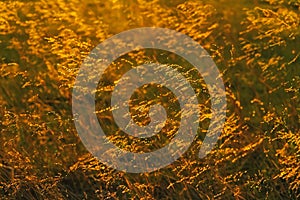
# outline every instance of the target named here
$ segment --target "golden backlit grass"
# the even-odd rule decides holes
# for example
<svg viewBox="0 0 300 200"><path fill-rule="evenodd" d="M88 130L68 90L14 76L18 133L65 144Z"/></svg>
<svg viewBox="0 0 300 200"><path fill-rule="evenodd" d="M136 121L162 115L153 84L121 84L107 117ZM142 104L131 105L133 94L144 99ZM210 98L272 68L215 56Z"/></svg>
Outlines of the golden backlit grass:
<svg viewBox="0 0 300 200"><path fill-rule="evenodd" d="M300 35L299 0L265 0L249 2L203 1L182 1L144 0L116 1L43 0L39 1L0 1L0 134L0 197L5 199L198 199L300 199L300 131L299 126L300 106ZM212 56L222 73L226 85L228 109L225 126L216 148L204 159L197 159L197 153L206 130L199 130L198 138L186 154L173 164L156 172L141 174L128 174L108 168L91 156L82 144L73 125L71 106L71 90L78 70L83 60L95 46L110 36L128 29L142 26L154 26L174 29L190 36L205 48ZM150 60L166 62L159 52L151 56L144 52L134 52L115 63L124 67ZM198 91L200 106L208 113L200 118L202 126L206 128L209 121L209 105L205 92ZM184 70L189 66L183 62L180 67ZM128 141L124 147L128 149L133 148ZM121 142L116 135L115 142Z"/></svg>

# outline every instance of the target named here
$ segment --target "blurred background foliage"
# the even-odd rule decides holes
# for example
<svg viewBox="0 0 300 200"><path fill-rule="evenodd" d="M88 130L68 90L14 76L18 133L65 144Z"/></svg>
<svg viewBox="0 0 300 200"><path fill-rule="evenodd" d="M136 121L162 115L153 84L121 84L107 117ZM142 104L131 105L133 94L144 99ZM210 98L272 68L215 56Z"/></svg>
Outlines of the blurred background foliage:
<svg viewBox="0 0 300 200"><path fill-rule="evenodd" d="M300 199L300 193L300 29L300 0L260 0L242 1L193 0L189 1L179 0L110 0L106 1L86 0L31 0L2 0L0 4L0 92L0 197L4 199L195 199ZM213 58L222 73L226 86L228 106L226 123L216 148L205 159L197 159L197 152L202 141L199 138L186 154L173 164L156 172L140 174L129 174L108 168L91 156L80 141L72 121L71 100L72 86L78 70L83 60L95 46L109 37L125 30L145 26L163 27L173 29L190 36L205 48Z"/></svg>

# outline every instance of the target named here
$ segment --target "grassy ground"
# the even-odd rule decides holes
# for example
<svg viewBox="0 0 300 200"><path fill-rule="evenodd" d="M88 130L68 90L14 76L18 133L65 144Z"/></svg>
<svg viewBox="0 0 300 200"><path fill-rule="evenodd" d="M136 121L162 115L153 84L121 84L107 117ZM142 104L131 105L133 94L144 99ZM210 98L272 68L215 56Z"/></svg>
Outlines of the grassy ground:
<svg viewBox="0 0 300 200"><path fill-rule="evenodd" d="M0 1L0 147L0 197L6 199L197 199L300 199L300 92L300 35L299 0L215 1L193 1L141 0L119 1L73 0L23 1ZM72 86L80 65L84 59L95 46L110 36L125 30L145 26L164 27L177 30L190 36L205 48L212 56L222 73L226 88L228 108L225 126L216 148L204 159L197 159L198 150L205 131L199 130L198 138L185 155L171 165L156 172L139 174L130 174L116 171L107 167L99 162L86 150L77 134L72 120L71 99ZM137 64L149 59L166 62L159 52L151 56L145 52L136 52L123 58L129 62L117 63L124 67L136 60ZM115 137L116 143L128 149L132 148L131 143L120 143L120 137ZM200 123L206 128L209 117L202 116ZM209 110L209 104L202 102L202 107ZM185 63L181 63L183 70L189 66Z"/></svg>

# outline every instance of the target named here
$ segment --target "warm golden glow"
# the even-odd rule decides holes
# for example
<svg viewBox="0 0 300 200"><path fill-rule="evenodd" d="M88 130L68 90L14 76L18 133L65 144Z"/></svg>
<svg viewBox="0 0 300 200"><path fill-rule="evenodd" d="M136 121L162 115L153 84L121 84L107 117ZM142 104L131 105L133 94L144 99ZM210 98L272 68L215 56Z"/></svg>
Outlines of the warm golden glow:
<svg viewBox="0 0 300 200"><path fill-rule="evenodd" d="M116 199L300 199L300 33L300 0L227 1L209 0L174 0L98 0L43 0L37 1L9 0L0 2L0 177L0 197L7 199L102 199L110 197ZM102 94L110 93L118 77L114 70L125 70L144 62L177 63L174 67L184 75L193 84L198 86L197 94L202 114L199 120L200 126L197 139L187 153L173 164L156 172L137 175L114 171L98 161L90 155L80 141L73 123L71 105L71 93L75 78L82 62L96 45L113 35L132 28L149 26L162 27L176 30L191 37L207 50L221 71L226 85L228 105L226 124L217 146L206 158L199 160L197 155L211 118L209 96L204 81L194 73L190 64L167 52L159 51L145 51L131 52L112 63L105 79L99 82L96 113L107 129L113 129L112 120L110 113L113 108L100 107L110 100ZM162 146L173 138L177 131L180 108L173 94L165 88L153 85L136 91L131 110L134 119L142 125L147 125L149 105L158 102L169 110L170 119L163 132L154 138L139 140L119 132L108 136L118 147L137 152L146 152ZM161 94L153 93L160 90Z"/></svg>

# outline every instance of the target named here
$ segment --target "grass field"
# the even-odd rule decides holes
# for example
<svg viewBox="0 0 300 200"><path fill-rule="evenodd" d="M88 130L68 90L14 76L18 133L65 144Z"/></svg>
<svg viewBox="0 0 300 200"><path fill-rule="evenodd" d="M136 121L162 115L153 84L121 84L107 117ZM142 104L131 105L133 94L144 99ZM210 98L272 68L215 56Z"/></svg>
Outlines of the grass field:
<svg viewBox="0 0 300 200"><path fill-rule="evenodd" d="M0 191L1 199L300 199L300 0L258 0L246 1L188 0L109 0L105 1L89 0L31 0L2 0L0 4ZM222 74L226 89L227 99L227 116L223 131L214 150L205 158L199 159L197 155L210 119L209 111L210 107L209 98L204 89L197 93L200 106L207 114L200 117L199 123L202 128L190 149L174 163L157 171L149 173L134 174L117 171L101 163L88 152L80 140L74 125L71 101L73 84L82 62L96 45L113 35L129 29L146 26L162 27L176 30L189 36L203 46L212 57ZM133 52L119 59L110 66L112 71L117 67L126 69L150 60L165 63L173 56L158 50ZM131 141L125 135L110 135L110 139L118 146L128 150L145 151L160 147L159 138L148 141ZM102 83L111 88L119 75L107 72L106 77L98 87L100 93ZM110 119L106 121L111 112L98 114L98 119L108 130L112 128ZM98 111L110 100L99 94L96 102ZM191 67L188 63L174 59L179 64L178 69L184 73ZM176 133L166 130L164 142L169 141ZM178 112L178 106L175 102L169 114L177 120L173 112ZM191 75L191 80L195 80L194 85L205 88L201 81ZM148 118L136 115L142 123ZM152 92L157 90L151 89L139 92Z"/></svg>

